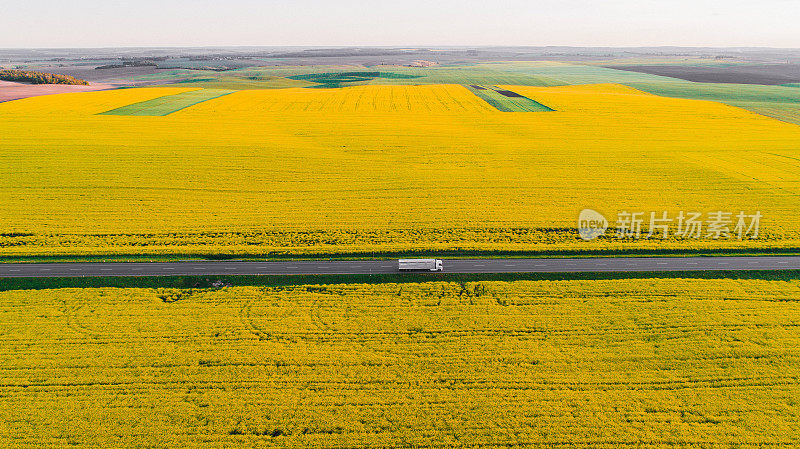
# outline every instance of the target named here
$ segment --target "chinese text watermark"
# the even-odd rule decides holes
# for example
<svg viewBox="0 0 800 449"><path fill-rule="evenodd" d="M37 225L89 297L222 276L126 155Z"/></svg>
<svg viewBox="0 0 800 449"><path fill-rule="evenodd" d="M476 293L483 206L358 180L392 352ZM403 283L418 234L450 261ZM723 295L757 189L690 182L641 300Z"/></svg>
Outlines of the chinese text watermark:
<svg viewBox="0 0 800 449"><path fill-rule="evenodd" d="M720 240L721 239L755 239L759 237L760 222L762 215L760 211L749 213L741 210L737 213L725 211L717 211L705 213L693 211L682 211L672 215L667 211L657 212L641 212L621 211L617 215L614 227L613 237L619 239L667 239L671 238ZM591 209L584 209L579 216L578 225L579 237L588 241L605 234L610 224L603 215Z"/></svg>

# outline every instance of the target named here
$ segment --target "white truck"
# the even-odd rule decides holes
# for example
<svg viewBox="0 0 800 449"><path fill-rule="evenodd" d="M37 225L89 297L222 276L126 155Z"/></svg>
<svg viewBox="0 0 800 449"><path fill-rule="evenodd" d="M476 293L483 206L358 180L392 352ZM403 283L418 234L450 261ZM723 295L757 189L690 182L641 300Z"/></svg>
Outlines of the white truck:
<svg viewBox="0 0 800 449"><path fill-rule="evenodd" d="M442 260L436 259L399 259L398 264L399 271L418 271L422 270L427 271L442 271L443 267Z"/></svg>

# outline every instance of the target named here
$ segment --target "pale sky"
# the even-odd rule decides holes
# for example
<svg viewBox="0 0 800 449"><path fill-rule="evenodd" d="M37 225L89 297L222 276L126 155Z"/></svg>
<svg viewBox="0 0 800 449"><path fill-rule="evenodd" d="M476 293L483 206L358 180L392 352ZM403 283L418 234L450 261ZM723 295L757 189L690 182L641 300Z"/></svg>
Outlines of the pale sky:
<svg viewBox="0 0 800 449"><path fill-rule="evenodd" d="M313 0L129 0L0 0L0 48L41 47L186 46L371 46L523 45L616 46L760 46L800 48L800 0L664 0L499 0L488 2L472 0L349 0L335 1Z"/></svg>

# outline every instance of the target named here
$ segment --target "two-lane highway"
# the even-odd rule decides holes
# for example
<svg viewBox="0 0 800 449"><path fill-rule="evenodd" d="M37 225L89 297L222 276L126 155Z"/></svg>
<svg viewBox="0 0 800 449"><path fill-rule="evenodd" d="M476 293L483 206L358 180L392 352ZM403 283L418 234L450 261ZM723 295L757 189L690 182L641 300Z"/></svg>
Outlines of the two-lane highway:
<svg viewBox="0 0 800 449"><path fill-rule="evenodd" d="M337 274L390 274L399 272L397 260L345 260L339 261L319 260L301 261L246 262L240 261L217 261L137 263L28 263L0 264L0 277L68 277L99 276L156 276L201 275L314 275ZM683 271L800 270L800 256L759 256L755 257L669 257L647 258L638 257L590 258L489 259L444 259L444 273L558 273L581 272L650 272Z"/></svg>

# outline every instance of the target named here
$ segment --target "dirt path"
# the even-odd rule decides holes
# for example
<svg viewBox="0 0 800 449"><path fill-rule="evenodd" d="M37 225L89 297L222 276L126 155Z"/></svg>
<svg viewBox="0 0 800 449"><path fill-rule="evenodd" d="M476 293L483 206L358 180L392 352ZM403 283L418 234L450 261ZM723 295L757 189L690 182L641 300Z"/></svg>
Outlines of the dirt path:
<svg viewBox="0 0 800 449"><path fill-rule="evenodd" d="M51 84L43 84L37 85L13 82L5 81L0 81L0 102L15 100L35 96L74 92L83 92L112 89L119 87L113 84L95 83L90 83L90 85L73 85Z"/></svg>

